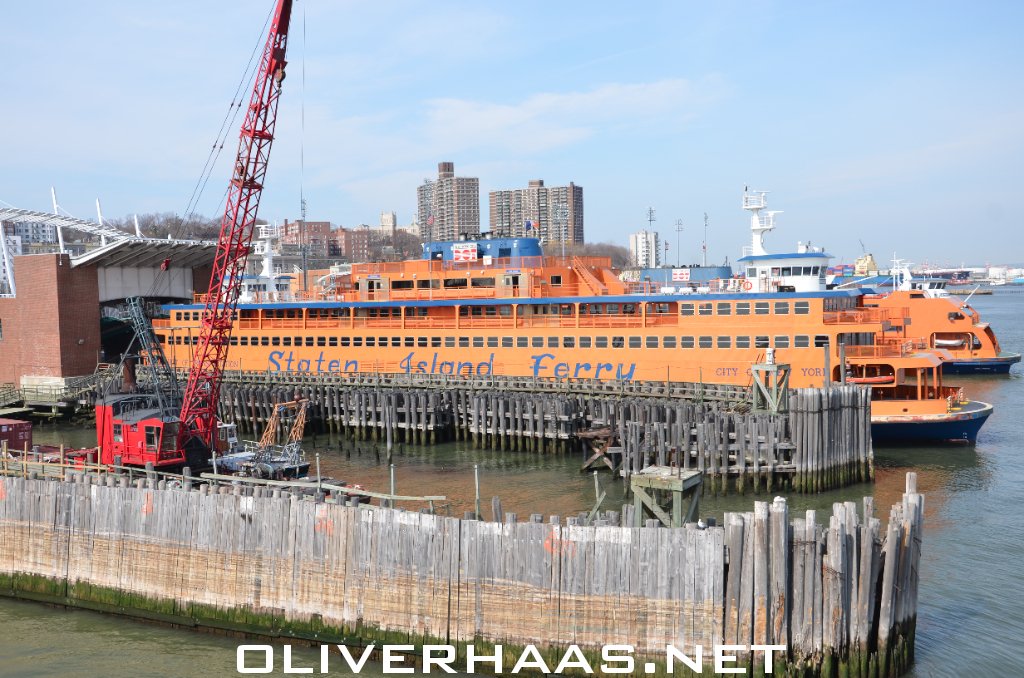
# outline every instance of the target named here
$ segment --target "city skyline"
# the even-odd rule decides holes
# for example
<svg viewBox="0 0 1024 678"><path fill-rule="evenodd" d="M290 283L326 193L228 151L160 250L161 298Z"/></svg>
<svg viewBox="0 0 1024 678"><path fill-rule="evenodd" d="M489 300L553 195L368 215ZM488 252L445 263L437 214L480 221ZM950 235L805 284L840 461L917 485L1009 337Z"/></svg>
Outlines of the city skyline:
<svg viewBox="0 0 1024 678"><path fill-rule="evenodd" d="M441 158L453 161L465 176L480 177L482 195L543 176L554 186L573 181L587 188L587 240L619 242L643 226L646 206L658 209L657 231L676 248L675 220L682 220L682 261L699 261L703 212L710 215L708 261L735 260L748 236L740 201L743 185L770 191L770 208L783 211L767 246L779 252L808 239L848 262L866 250L888 260L894 252L918 262L996 264L1024 260L1015 200L1024 135L1018 123L1024 102L1019 73L1024 57L1014 29L1024 12L1016 3L791 6L780 3L648 4L635 8L599 3L585 17L572 7L523 3L506 6L340 4L310 2L297 5L285 88L261 216L272 222L297 217L301 194L313 216L343 224L374 223L381 209L414 214L414 191ZM204 4L187 0L172 6L21 4L5 13L10 36L1 48L11 67L8 90L18 97L5 111L4 167L0 169L0 200L19 207L49 212L51 184L64 210L94 220L97 196L108 216L185 210L220 125L232 127L196 211L206 216L220 215L239 124L224 115L273 2ZM935 236L967 229L981 237L950 239ZM542 8L546 21L532 21Z"/></svg>

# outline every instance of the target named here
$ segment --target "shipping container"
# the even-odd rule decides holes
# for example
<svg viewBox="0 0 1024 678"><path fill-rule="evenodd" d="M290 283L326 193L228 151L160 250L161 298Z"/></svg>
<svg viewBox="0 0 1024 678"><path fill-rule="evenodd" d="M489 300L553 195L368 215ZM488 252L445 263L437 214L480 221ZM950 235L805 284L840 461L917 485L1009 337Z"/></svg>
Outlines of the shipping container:
<svg viewBox="0 0 1024 678"><path fill-rule="evenodd" d="M26 421L0 418L0 441L5 441L9 449L23 450L26 446L30 449L32 446L32 422Z"/></svg>

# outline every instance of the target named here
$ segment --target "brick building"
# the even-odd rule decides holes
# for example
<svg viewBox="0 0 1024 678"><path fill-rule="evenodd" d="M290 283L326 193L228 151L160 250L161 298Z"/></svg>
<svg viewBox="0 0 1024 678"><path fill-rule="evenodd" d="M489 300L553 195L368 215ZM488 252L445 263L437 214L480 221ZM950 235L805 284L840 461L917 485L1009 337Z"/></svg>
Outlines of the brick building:
<svg viewBox="0 0 1024 678"><path fill-rule="evenodd" d="M100 356L99 289L96 267L72 267L68 255L41 254L17 257L14 269L18 297L0 299L0 382L21 385L32 383L63 383L64 378L92 373Z"/></svg>
<svg viewBox="0 0 1024 678"><path fill-rule="evenodd" d="M327 221L305 221L300 220L290 222L286 219L280 229L280 244L285 245L291 245L296 246L307 245L307 254L316 257L325 257L330 255L331 243L334 238L331 222Z"/></svg>

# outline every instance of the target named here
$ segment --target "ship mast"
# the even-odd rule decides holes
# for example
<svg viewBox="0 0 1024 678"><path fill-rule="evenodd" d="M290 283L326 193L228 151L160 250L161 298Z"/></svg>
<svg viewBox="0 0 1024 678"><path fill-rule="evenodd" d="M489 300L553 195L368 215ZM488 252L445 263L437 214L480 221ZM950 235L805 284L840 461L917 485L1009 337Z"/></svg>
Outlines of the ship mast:
<svg viewBox="0 0 1024 678"><path fill-rule="evenodd" d="M766 209L767 205L766 197L767 191L751 191L745 186L742 202L742 208L751 212L751 221L752 241L748 252L744 252L745 255L760 256L768 254L764 247L764 234L774 229L774 215L782 211L767 211L762 215L761 210Z"/></svg>

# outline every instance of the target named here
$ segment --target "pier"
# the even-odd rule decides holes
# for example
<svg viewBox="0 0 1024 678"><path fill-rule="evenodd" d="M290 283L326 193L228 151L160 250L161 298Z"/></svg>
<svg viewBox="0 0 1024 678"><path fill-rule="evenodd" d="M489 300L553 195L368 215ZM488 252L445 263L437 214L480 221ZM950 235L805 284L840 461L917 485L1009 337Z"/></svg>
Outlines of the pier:
<svg viewBox="0 0 1024 678"><path fill-rule="evenodd" d="M835 385L824 389L791 389L785 410L754 410L750 388L677 382L612 382L506 377L458 377L424 374L330 375L283 373L228 373L221 392L220 416L247 433L258 434L269 419L275 403L301 398L310 400L309 415L314 431L375 441L390 450L396 444L430 444L453 440L468 441L472 446L510 452L575 453L627 477L655 464L702 472L707 492L771 492L780 487L799 492L816 492L870 480L874 472L870 430L870 391L864 387Z"/></svg>
<svg viewBox="0 0 1024 678"><path fill-rule="evenodd" d="M365 644L382 643L472 645L480 655L501 643L510 657L533 643L553 668L569 644L577 644L593 667L601 664L601 644L634 645L638 660L655 661L655 675L665 675L664 646L671 643L691 656L695 645L786 645L775 661L775 676L897 676L913 662L923 502L910 473L903 500L889 509L887 526L874 516L873 501L837 503L828 517L809 511L791 516L785 499L755 503L751 512L725 514L724 523L666 528L653 519L641 527L622 526L623 513L607 512L588 526L573 518L506 515L497 522L338 503L283 487L169 481L150 474L135 478L67 472L65 478L0 477L0 595L140 617L187 627L218 629L292 642ZM758 652L738 652L739 665L757 669Z"/></svg>

